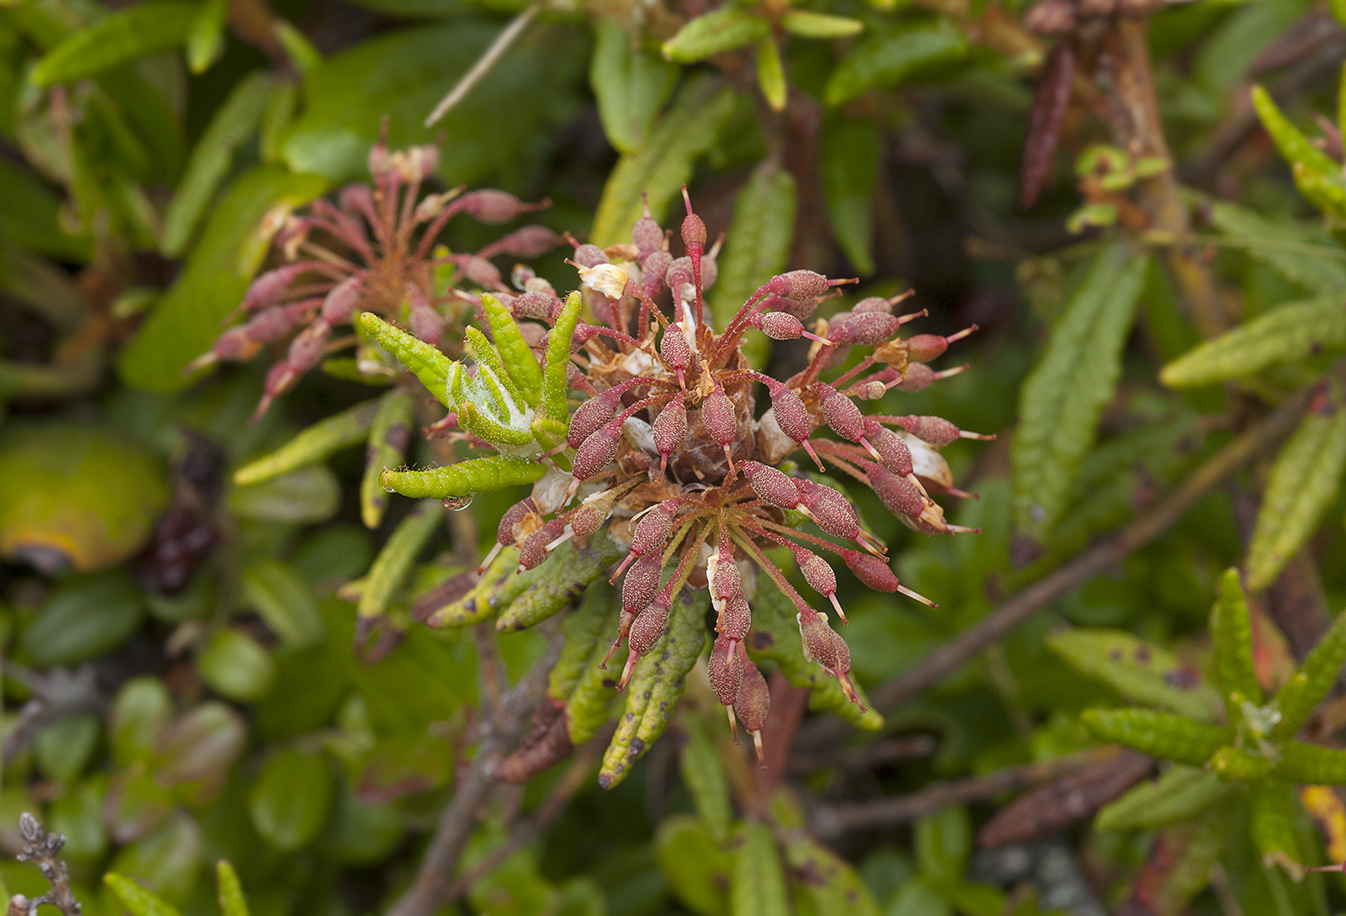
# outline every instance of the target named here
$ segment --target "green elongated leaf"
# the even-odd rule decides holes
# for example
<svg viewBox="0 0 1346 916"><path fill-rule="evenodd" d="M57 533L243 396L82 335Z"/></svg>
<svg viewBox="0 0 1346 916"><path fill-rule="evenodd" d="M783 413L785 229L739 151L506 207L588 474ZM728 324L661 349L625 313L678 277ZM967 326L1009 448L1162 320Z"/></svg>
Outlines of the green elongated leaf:
<svg viewBox="0 0 1346 916"><path fill-rule="evenodd" d="M1175 765L1166 770L1158 779L1140 784L1102 809L1093 821L1096 830L1144 830L1180 823L1191 819L1208 807L1221 801L1233 790L1213 772L1191 766Z"/></svg>
<svg viewBox="0 0 1346 916"><path fill-rule="evenodd" d="M788 96L788 87L780 49L773 36L768 35L758 40L755 44L758 86L772 111L780 112L785 109Z"/></svg>
<svg viewBox="0 0 1346 916"><path fill-rule="evenodd" d="M377 413L370 429L366 465L362 479L360 492L362 521L369 529L377 528L381 522L388 505L388 493L381 487L380 478L383 470L404 464L414 422L414 401L410 393L396 387L379 399Z"/></svg>
<svg viewBox="0 0 1346 916"><path fill-rule="evenodd" d="M968 816L964 807L952 806L916 822L914 834L918 872L935 887L948 888L961 883L972 846L972 833Z"/></svg>
<svg viewBox="0 0 1346 916"><path fill-rule="evenodd" d="M441 500L451 497L466 496L481 492L494 492L510 486L533 483L542 478L546 470L544 465L526 459L505 456L472 459L423 471L385 470L380 477L381 484L402 495L414 498L428 497Z"/></svg>
<svg viewBox="0 0 1346 916"><path fill-rule="evenodd" d="M259 153L263 162L270 164L283 164L283 145L293 124L299 100L299 86L292 82L282 81L276 83L263 113L259 131Z"/></svg>
<svg viewBox="0 0 1346 916"><path fill-rule="evenodd" d="M500 596L499 604L503 609L497 621L497 629L503 632L524 630L552 616L581 595L602 577L607 568L625 554L603 531L591 537L588 546L578 550L571 541L561 545L543 564L516 577L510 589L511 597Z"/></svg>
<svg viewBox="0 0 1346 916"><path fill-rule="evenodd" d="M1346 785L1346 751L1337 750L1295 741L1291 741L1282 746L1280 759L1274 765L1273 772L1281 778L1293 783L1316 785Z"/></svg>
<svg viewBox="0 0 1346 916"><path fill-rule="evenodd" d="M0 554L8 559L21 559L52 572L62 569L93 572L127 560L144 544L169 496L165 475L154 458L135 445L100 428L62 423L42 423L8 427L0 443Z"/></svg>
<svg viewBox="0 0 1346 916"><path fill-rule="evenodd" d="M1259 510L1246 562L1249 588L1256 591L1270 586L1293 556L1307 541L1339 492L1346 463L1346 409L1336 386L1322 405L1308 414L1280 452L1271 469L1263 501Z"/></svg>
<svg viewBox="0 0 1346 916"><path fill-rule="evenodd" d="M239 879L233 867L226 861L221 860L217 864L217 873L218 895L222 916L249 916L249 912Z"/></svg>
<svg viewBox="0 0 1346 916"><path fill-rule="evenodd" d="M1249 256L1267 265L1289 281L1303 287L1312 294L1326 294L1346 289L1346 264L1340 246L1324 231L1286 220L1270 220L1252 211L1224 201L1201 199L1202 212L1207 215L1213 225L1232 240L1245 246Z"/></svg>
<svg viewBox="0 0 1346 916"><path fill-rule="evenodd" d="M688 737L680 759L680 771L705 829L716 842L723 844L729 839L731 814L729 785L714 740L701 717L685 716L682 720Z"/></svg>
<svg viewBox="0 0 1346 916"><path fill-rule="evenodd" d="M746 300L764 283L785 268L793 235L796 201L795 183L789 172L771 160L765 160L756 167L736 199L733 219L719 263L719 278L710 292L711 308L717 327L724 329ZM754 335L749 337L750 344L760 339Z"/></svg>
<svg viewBox="0 0 1346 916"><path fill-rule="evenodd" d="M1160 374L1160 382L1174 388L1192 387L1254 376L1271 366L1302 360L1324 348L1338 349L1346 347L1346 308L1340 296L1330 296L1282 305L1196 348L1164 367Z"/></svg>
<svg viewBox="0 0 1346 916"><path fill-rule="evenodd" d="M1291 166L1302 165L1314 173L1325 176L1339 174L1340 168L1338 163L1316 146L1286 118L1270 95L1263 87L1254 85L1251 90L1251 97L1256 113L1281 154Z"/></svg>
<svg viewBox="0 0 1346 916"><path fill-rule="evenodd" d="M1082 674L1104 682L1130 700L1164 707L1183 716L1200 721L1212 721L1219 701L1215 692L1201 682L1198 673L1184 668L1172 653L1143 641L1124 631L1110 630L1069 630L1048 635L1047 642L1049 648Z"/></svg>
<svg viewBox="0 0 1346 916"><path fill-rule="evenodd" d="M1022 386L1019 402L1020 424L1012 446L1011 457L1014 473L1016 523L1025 534L1039 541L1047 539L1066 507L1065 500L1080 464L1095 440L1098 421L1120 378L1121 353L1132 324L1138 299L1151 263L1149 255L1137 255L1119 244L1103 248L1095 257L1050 336L1044 356Z"/></svg>
<svg viewBox="0 0 1346 916"><path fill-rule="evenodd" d="M172 717L172 701L167 689L160 679L150 676L141 676L128 681L118 692L113 702L108 725L108 735L114 760L120 768L128 768L134 761L147 759L152 753L159 737Z"/></svg>
<svg viewBox="0 0 1346 916"><path fill-rule="evenodd" d="M294 171L319 174L336 183L367 179L367 153L378 137L381 121L386 116L391 149L434 142L438 135L459 138L441 146L439 171L447 184L477 185L509 163L518 163L518 136L549 139L573 116L576 93L583 81L584 54L573 52L588 44L579 27L556 23L544 32L528 32L511 46L504 66L492 67L459 104L431 128L422 123L444 94L462 78L504 27L501 23L463 15L461 6L451 21L386 32L329 57L304 76L304 112L288 133L283 146L284 160ZM509 112L509 131L488 129L504 112Z"/></svg>
<svg viewBox="0 0 1346 916"><path fill-rule="evenodd" d="M569 425L569 413L566 400L567 382L567 368L570 362L570 349L583 305L581 294L576 290L569 295L548 338L544 370L542 410L547 420L554 424L559 436L563 436Z"/></svg>
<svg viewBox="0 0 1346 916"><path fill-rule="evenodd" d="M850 702L839 682L818 665L804 657L794 606L767 577L759 577L753 608L752 629L745 644L751 658L759 662L765 660L772 661L794 686L810 690L810 709L833 712L854 726L875 732L883 726L883 716L871 708L864 708ZM864 707L870 706L862 688L856 683L855 689Z"/></svg>
<svg viewBox="0 0 1346 916"><path fill-rule="evenodd" d="M1317 706L1332 688L1346 661L1346 611L1337 616L1331 627L1314 647L1273 700L1279 716L1269 735L1274 742L1292 738Z"/></svg>
<svg viewBox="0 0 1346 916"><path fill-rule="evenodd" d="M1227 721L1235 725L1242 720L1242 702L1247 701L1259 706L1263 696L1257 682L1253 656L1251 618L1236 568L1223 573L1219 583L1217 599L1212 609L1209 626L1214 650L1213 670L1216 686L1225 705Z"/></svg>
<svg viewBox="0 0 1346 916"><path fill-rule="evenodd" d="M0 160L0 198L6 203L0 210L0 236L18 243L25 247L54 258L84 262L93 255L91 238L73 235L60 225L58 215L60 200L49 188L29 172L7 161Z"/></svg>
<svg viewBox="0 0 1346 916"><path fill-rule="evenodd" d="M196 668L208 686L223 697L240 702L255 702L266 696L274 686L276 678L276 666L269 652L248 635L235 630L221 630L213 635L196 657Z"/></svg>
<svg viewBox="0 0 1346 916"><path fill-rule="evenodd" d="M285 522L297 524L315 524L326 521L338 511L341 495L340 485L331 469L321 465L310 465L258 484L232 487L228 493L227 504L231 512L238 517L262 521Z"/></svg>
<svg viewBox="0 0 1346 916"><path fill-rule="evenodd" d="M414 611L418 619L424 618L428 626L434 628L458 627L476 623L489 617L495 609L490 599L496 594L502 585L516 573L519 560L519 549L511 544L500 552L473 587L462 597L442 604L438 601L423 605L420 601Z"/></svg>
<svg viewBox="0 0 1346 916"><path fill-rule="evenodd" d="M1224 746L1212 754L1206 765L1220 779L1227 782L1253 782L1265 779L1272 769L1272 761L1265 755L1248 747Z"/></svg>
<svg viewBox="0 0 1346 916"><path fill-rule="evenodd" d="M857 916L879 916L879 907L860 874L848 863L803 832L792 832L784 842L785 859L792 873L801 876L797 883L818 914L842 913Z"/></svg>
<svg viewBox="0 0 1346 916"><path fill-rule="evenodd" d="M864 27L864 23L856 19L802 10L794 9L785 11L779 18L780 25L787 31L800 37L818 39L832 39L852 36L860 33Z"/></svg>
<svg viewBox="0 0 1346 916"><path fill-rule="evenodd" d="M55 588L40 609L34 622L24 632L18 644L28 653L31 664L42 667L75 665L110 651L125 642L145 618L144 598L125 570L114 570L89 576L70 577Z"/></svg>
<svg viewBox="0 0 1346 916"><path fill-rule="evenodd" d="M881 32L871 32L858 42L841 61L828 82L825 95L828 106L839 105L873 88L895 86L936 67L959 61L967 55L969 46L961 31L949 21L938 20L901 26Z"/></svg>
<svg viewBox="0 0 1346 916"><path fill-rule="evenodd" d="M1233 729L1195 722L1169 714L1145 709L1095 709L1085 710L1081 715L1082 722L1094 733L1105 740L1121 744L1154 756L1193 766L1201 766L1217 750L1234 740Z"/></svg>
<svg viewBox="0 0 1346 916"><path fill-rule="evenodd" d="M738 846L734 856L729 913L733 916L787 916L791 911L783 866L770 827L760 822L747 822L741 826L738 836Z"/></svg>
<svg viewBox="0 0 1346 916"><path fill-rule="evenodd" d="M676 84L678 68L643 50L637 37L611 20L601 19L595 25L595 47L590 65L589 78L606 136L614 148L621 154L633 154L642 149L658 114Z"/></svg>
<svg viewBox="0 0 1346 916"><path fill-rule="evenodd" d="M356 326L377 344L387 350L412 373L441 404L452 409L448 394L448 382L456 363L436 347L430 345L384 321L378 316L368 311L358 315Z"/></svg>
<svg viewBox="0 0 1346 916"><path fill-rule="evenodd" d="M1331 219L1340 220L1346 217L1346 184L1335 174L1315 171L1304 163L1292 163L1291 171L1295 186L1306 199Z"/></svg>
<svg viewBox="0 0 1346 916"><path fill-rule="evenodd" d="M1253 788L1251 800L1252 813L1251 832L1253 842L1261 856L1264 867L1283 867L1296 882L1304 878L1305 857L1299 841L1297 816L1301 808L1295 787L1289 782L1275 778L1266 780Z"/></svg>
<svg viewBox="0 0 1346 916"><path fill-rule="evenodd" d="M685 686L685 676L695 665L707 641L704 619L709 602L709 593L685 588L675 597L667 630L648 655L640 661L628 686L626 709L619 720L617 730L604 755L598 779L601 788L612 789L628 775L631 767L665 731Z"/></svg>
<svg viewBox="0 0 1346 916"><path fill-rule="evenodd" d="M104 876L104 882L133 916L179 916L179 911L165 900L142 887L131 879L115 873L109 873Z"/></svg>
<svg viewBox="0 0 1346 916"><path fill-rule="evenodd" d="M200 74L210 67L221 55L224 47L225 29L229 7L228 0L208 0L199 7L188 36L186 48L188 67L193 74Z"/></svg>
<svg viewBox="0 0 1346 916"><path fill-rule="evenodd" d="M539 405L543 382L542 369L528 344L523 337L517 322L508 310L493 296L488 293L482 293L481 302L491 328L495 346L510 378L515 384L528 404L534 408Z"/></svg>
<svg viewBox="0 0 1346 916"><path fill-rule="evenodd" d="M190 35L198 10L196 4L171 0L162 0L130 7L110 14L76 31L45 55L30 74L30 81L44 87L94 75L122 63L170 50L185 43Z"/></svg>
<svg viewBox="0 0 1346 916"><path fill-rule="evenodd" d="M209 349L220 332L220 322L238 306L269 247L269 240L259 229L265 214L277 205L298 206L316 197L327 187L324 179L260 165L234 181L215 207L182 273L129 345L121 353L118 364L123 381L132 387L160 391L176 391L191 383L184 371L189 362Z"/></svg>
<svg viewBox="0 0 1346 916"><path fill-rule="evenodd" d="M873 274L876 268L872 254L873 204L882 149L882 137L879 125L871 120L834 115L826 116L822 136L820 171L826 206L833 232L842 250L860 274Z"/></svg>
<svg viewBox="0 0 1346 916"><path fill-rule="evenodd" d="M254 485L323 461L339 450L355 445L367 439L380 407L381 399L374 399L359 404L323 419L302 431L282 447L269 454L253 460L234 473L234 482L239 485Z"/></svg>
<svg viewBox="0 0 1346 916"><path fill-rule="evenodd" d="M265 73L256 73L242 79L217 111L190 155L181 180L164 214L164 225L160 247L161 252L168 258L181 257L187 250L193 232L208 209L212 199L231 167L238 149L255 134L273 88L273 82Z"/></svg>
<svg viewBox="0 0 1346 916"><path fill-rule="evenodd" d="M717 54L753 44L770 35L770 25L767 19L756 12L730 5L695 17L686 23L672 38L665 42L662 49L665 59L679 63L693 63Z"/></svg>
<svg viewBox="0 0 1346 916"><path fill-rule="evenodd" d="M378 617L387 612L395 595L410 573L418 555L443 522L443 509L433 501L426 500L419 503L413 510L396 528L376 557L371 567L358 603L358 615L366 620Z"/></svg>
<svg viewBox="0 0 1346 916"><path fill-rule="evenodd" d="M248 797L248 809L253 825L265 840L278 849L289 852L304 848L317 838L332 809L334 782L328 762L320 755L293 749L283 749L274 753L267 761L251 786Z"/></svg>
<svg viewBox="0 0 1346 916"><path fill-rule="evenodd" d="M604 645L608 622L613 610L614 589L600 578L585 590L575 611L567 615L561 626L565 640L560 657L549 675L548 698L558 704L564 703L578 687L588 663L594 652L600 645Z"/></svg>
<svg viewBox="0 0 1346 916"><path fill-rule="evenodd" d="M655 839L655 852L661 869L669 881L670 889L682 904L700 916L724 916L729 902L727 893L733 861L703 823L689 815L673 815L660 822Z"/></svg>
<svg viewBox="0 0 1346 916"><path fill-rule="evenodd" d="M325 633L322 617L311 587L290 567L267 557L252 561L244 569L242 575L243 599L262 619L283 645L293 649L303 649L317 644L323 640Z"/></svg>
<svg viewBox="0 0 1346 916"><path fill-rule="evenodd" d="M695 160L715 144L720 128L733 106L733 93L725 89L716 91L710 82L698 81L683 87L673 105L653 129L646 144L637 152L624 155L608 178L595 217L590 239L597 245L607 245L628 241L631 229L643 213L642 194L646 195L652 215L659 219L684 183L690 178Z"/></svg>

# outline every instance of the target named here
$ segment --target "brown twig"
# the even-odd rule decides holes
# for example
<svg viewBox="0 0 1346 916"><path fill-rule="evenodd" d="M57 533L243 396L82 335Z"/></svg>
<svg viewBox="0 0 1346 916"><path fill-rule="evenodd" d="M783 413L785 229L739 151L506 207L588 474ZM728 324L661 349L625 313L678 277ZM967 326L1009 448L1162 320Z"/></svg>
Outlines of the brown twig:
<svg viewBox="0 0 1346 916"><path fill-rule="evenodd" d="M811 825L817 835L824 838L835 837L853 830L907 823L932 814L951 805L987 799L1005 792L1034 785L1117 755L1120 751L1115 747L1103 747L1080 752L1052 760L1005 768L987 774L944 782L901 796L819 807L812 812Z"/></svg>
<svg viewBox="0 0 1346 916"><path fill-rule="evenodd" d="M412 885L388 912L389 916L432 916L450 900L455 886L454 878L460 859L478 819L480 806L496 783L493 774L494 767L520 740L536 704L545 691L549 673L559 657L562 645L559 627L543 625L548 637L548 649L516 685L501 695L490 716L482 719L480 740L475 757L462 775L451 802L441 818Z"/></svg>
<svg viewBox="0 0 1346 916"><path fill-rule="evenodd" d="M74 897L70 887L66 866L57 856L67 840L64 835L48 833L44 826L32 815L26 812L20 816L20 832L25 844L22 851L17 857L20 861L33 861L51 886L50 892L31 900L20 894L13 895L8 903L7 916L35 916L40 906L49 905L58 909L66 916L81 916L81 906Z"/></svg>

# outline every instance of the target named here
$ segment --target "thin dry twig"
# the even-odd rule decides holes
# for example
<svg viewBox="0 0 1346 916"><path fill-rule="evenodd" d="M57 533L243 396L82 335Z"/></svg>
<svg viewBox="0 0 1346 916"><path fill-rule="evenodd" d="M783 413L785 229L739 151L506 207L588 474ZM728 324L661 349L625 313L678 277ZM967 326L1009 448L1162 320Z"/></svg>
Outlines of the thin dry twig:
<svg viewBox="0 0 1346 916"><path fill-rule="evenodd" d="M541 3L534 3L518 14L497 37L471 68L439 103L423 124L428 127L434 125L459 103L491 69L505 52L521 34L541 9Z"/></svg>
<svg viewBox="0 0 1346 916"><path fill-rule="evenodd" d="M64 835L48 833L44 826L32 815L26 812L21 815L19 825L24 844L23 851L16 857L21 861L31 861L38 866L51 887L50 892L31 900L20 894L13 895L8 903L7 916L34 916L43 904L58 908L66 916L80 916L82 909L71 891L66 866L57 856L67 840Z"/></svg>

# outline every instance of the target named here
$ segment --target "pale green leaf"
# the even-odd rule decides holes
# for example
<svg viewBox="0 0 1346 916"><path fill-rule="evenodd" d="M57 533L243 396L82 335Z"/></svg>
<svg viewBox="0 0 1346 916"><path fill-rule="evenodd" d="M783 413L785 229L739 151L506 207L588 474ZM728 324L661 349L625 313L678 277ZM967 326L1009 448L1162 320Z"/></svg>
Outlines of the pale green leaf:
<svg viewBox="0 0 1346 916"><path fill-rule="evenodd" d="M659 112L677 82L678 68L642 50L638 37L608 19L599 19L596 25L596 44L590 64L589 78L605 133L613 147L623 154L634 154L642 148Z"/></svg>
<svg viewBox="0 0 1346 916"><path fill-rule="evenodd" d="M1048 647L1081 673L1107 684L1127 699L1162 706L1182 715L1202 721L1212 721L1220 699L1193 671L1184 668L1172 653L1143 641L1124 631L1097 629L1092 630L1076 629L1051 634L1047 640Z"/></svg>
<svg viewBox="0 0 1346 916"><path fill-rule="evenodd" d="M173 49L188 40L199 9L194 3L163 0L130 7L111 14L73 33L41 59L30 75L31 81L39 86L72 81L96 74L122 63Z"/></svg>
<svg viewBox="0 0 1346 916"><path fill-rule="evenodd" d="M895 86L936 67L959 61L968 54L969 44L958 27L944 19L900 26L886 31L869 33L858 42L840 62L827 84L826 101L829 106L839 105L873 88Z"/></svg>
<svg viewBox="0 0 1346 916"><path fill-rule="evenodd" d="M789 172L769 159L757 166L736 199L733 218L719 263L719 276L716 284L708 293L716 327L724 328L754 291L785 268L793 233L796 195L794 181Z"/></svg>

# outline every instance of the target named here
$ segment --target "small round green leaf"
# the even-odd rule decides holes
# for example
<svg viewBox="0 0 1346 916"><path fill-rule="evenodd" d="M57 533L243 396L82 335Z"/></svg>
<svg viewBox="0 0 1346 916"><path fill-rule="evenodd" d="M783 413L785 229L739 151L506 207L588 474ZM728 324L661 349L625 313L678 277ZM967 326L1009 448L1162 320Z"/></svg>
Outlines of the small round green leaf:
<svg viewBox="0 0 1346 916"><path fill-rule="evenodd" d="M289 851L301 849L314 841L329 817L333 794L333 778L328 764L321 756L292 749L285 749L277 752L267 761L253 785L248 797L248 808L253 824L261 836L278 849Z"/></svg>

